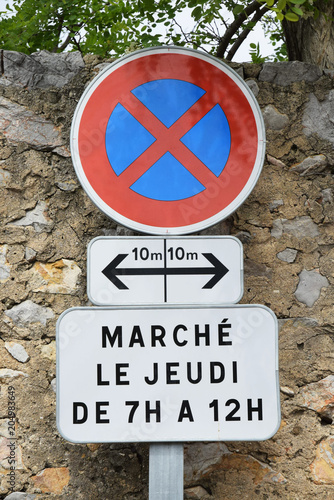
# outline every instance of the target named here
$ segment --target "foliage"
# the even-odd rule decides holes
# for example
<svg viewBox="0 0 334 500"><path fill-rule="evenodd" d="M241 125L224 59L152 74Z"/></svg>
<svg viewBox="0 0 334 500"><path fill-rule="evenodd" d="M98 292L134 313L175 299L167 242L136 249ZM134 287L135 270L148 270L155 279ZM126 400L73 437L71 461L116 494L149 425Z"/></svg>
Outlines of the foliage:
<svg viewBox="0 0 334 500"><path fill-rule="evenodd" d="M41 49L45 49L53 52L67 50L79 50L84 53L91 52L105 56L113 52L118 53L122 52L134 41L141 40L144 45L147 38L152 44L159 42L154 36L150 36L150 27L147 22L143 22L143 8L138 8L139 2L96 0L81 0L73 2L69 0L48 0L41 2L37 0L14 0L12 9L7 4L7 11L0 23L0 43L3 48L30 53ZM8 16L9 11L12 15Z"/></svg>
<svg viewBox="0 0 334 500"><path fill-rule="evenodd" d="M105 56L122 53L133 48L158 45L163 43L198 47L231 60L236 51L257 23L262 20L267 27L267 32L276 51L276 60L284 58L284 51L281 47L282 33L280 22L284 19L294 22L305 16L313 15L318 16L319 12L311 0L225 0L143 0L81 0L77 1L63 0L12 0L12 6L7 5L0 21L0 46L5 49L30 53L43 49L55 52L66 50L79 50L83 53L93 53ZM191 15L193 27L187 31L178 20L177 14L186 11ZM253 61L263 60L259 48L256 44L250 48Z"/></svg>
<svg viewBox="0 0 334 500"><path fill-rule="evenodd" d="M254 63L258 64L262 64L266 59L265 57L261 56L260 52L260 48L259 43L255 44L256 43L251 43L250 46L250 53L253 64Z"/></svg>

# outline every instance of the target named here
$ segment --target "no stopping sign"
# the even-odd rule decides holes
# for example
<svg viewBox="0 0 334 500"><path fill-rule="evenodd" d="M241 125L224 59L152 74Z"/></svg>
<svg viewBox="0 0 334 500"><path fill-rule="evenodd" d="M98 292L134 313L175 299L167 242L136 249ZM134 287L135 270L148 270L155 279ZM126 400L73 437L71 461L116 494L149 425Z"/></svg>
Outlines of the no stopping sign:
<svg viewBox="0 0 334 500"><path fill-rule="evenodd" d="M85 90L74 115L71 133L71 152L76 173L85 191L100 210L118 222L135 230L151 234L183 234L201 230L227 217L241 205L253 189L262 168L265 149L265 136L262 116L258 104L248 87L234 71L217 59L193 50L174 47L160 47L136 52L116 61L104 69Z"/></svg>

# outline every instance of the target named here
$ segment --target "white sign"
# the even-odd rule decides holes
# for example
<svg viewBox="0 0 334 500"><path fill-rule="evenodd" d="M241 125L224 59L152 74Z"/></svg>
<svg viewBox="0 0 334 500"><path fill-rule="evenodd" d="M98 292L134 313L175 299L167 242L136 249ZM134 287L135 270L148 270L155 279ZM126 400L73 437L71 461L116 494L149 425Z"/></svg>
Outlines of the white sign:
<svg viewBox="0 0 334 500"><path fill-rule="evenodd" d="M278 429L280 422L278 371L277 320L271 309L258 305L237 305L228 307L202 307L110 308L73 308L64 312L57 323L57 423L59 431L65 439L75 442L166 442L237 440L268 440Z"/></svg>
<svg viewBox="0 0 334 500"><path fill-rule="evenodd" d="M241 299L243 292L243 265L242 246L239 240L230 236L167 238L153 237L100 237L93 240L88 247L87 269L88 275L87 293L92 303L103 306L108 305L181 304L209 304L236 303Z"/></svg>

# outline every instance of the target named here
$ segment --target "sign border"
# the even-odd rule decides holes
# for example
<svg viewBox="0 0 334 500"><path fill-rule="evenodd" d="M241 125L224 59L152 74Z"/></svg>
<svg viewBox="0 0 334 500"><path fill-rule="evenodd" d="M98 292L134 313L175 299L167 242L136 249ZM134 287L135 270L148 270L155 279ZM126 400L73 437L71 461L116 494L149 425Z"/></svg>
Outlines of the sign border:
<svg viewBox="0 0 334 500"><path fill-rule="evenodd" d="M266 142L264 120L258 103L254 95L243 79L233 70L221 60L210 55L191 49L174 46L162 46L139 50L116 60L101 71L89 84L82 95L74 112L70 136L70 145L73 165L77 176L84 190L94 204L106 215L121 225L142 233L157 235L181 235L203 230L230 216L247 198L255 186L261 172L264 163ZM134 221L119 213L102 200L90 184L87 178L82 165L79 152L78 140L81 116L89 99L99 85L116 69L131 61L140 58L144 55L154 54L177 53L208 61L217 68L224 70L225 74L238 86L248 102L253 113L258 135L257 156L250 177L241 191L227 207L208 218L199 222L187 225L175 227L157 227Z"/></svg>

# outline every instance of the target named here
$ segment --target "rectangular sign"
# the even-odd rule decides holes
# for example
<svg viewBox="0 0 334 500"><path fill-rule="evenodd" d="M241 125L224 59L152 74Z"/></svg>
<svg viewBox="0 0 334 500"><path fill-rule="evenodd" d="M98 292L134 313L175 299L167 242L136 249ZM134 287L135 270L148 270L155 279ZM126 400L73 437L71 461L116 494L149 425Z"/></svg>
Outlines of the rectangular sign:
<svg viewBox="0 0 334 500"><path fill-rule="evenodd" d="M273 312L264 306L256 305L226 306L132 308L73 308L64 312L57 322L57 423L59 431L65 439L75 442L167 442L237 440L267 440L278 430L280 419L278 369L277 320Z"/></svg>
<svg viewBox="0 0 334 500"><path fill-rule="evenodd" d="M103 306L108 305L184 304L209 304L236 303L241 299L243 292L243 255L241 242L236 238L229 236L197 237L175 237L98 237L88 245L87 271L88 275L87 292L92 303Z"/></svg>

